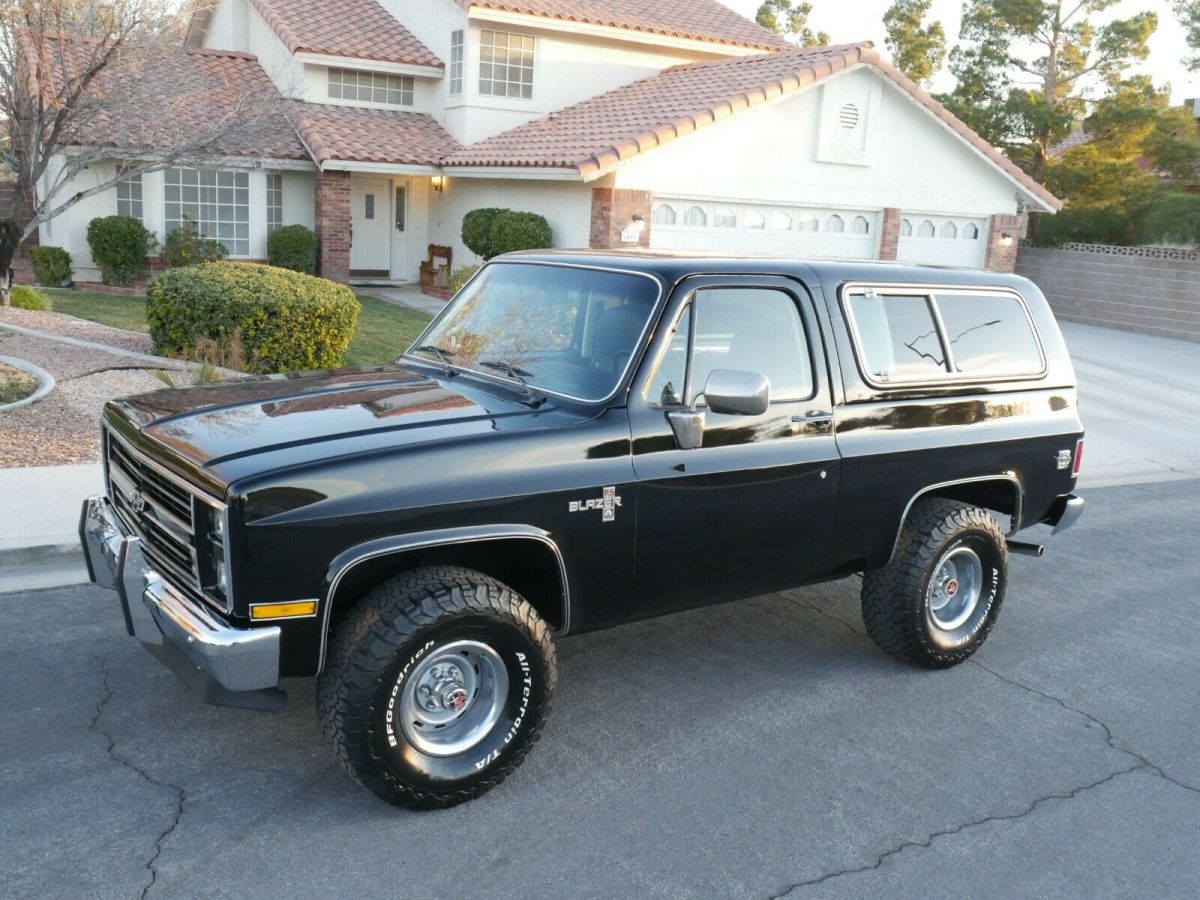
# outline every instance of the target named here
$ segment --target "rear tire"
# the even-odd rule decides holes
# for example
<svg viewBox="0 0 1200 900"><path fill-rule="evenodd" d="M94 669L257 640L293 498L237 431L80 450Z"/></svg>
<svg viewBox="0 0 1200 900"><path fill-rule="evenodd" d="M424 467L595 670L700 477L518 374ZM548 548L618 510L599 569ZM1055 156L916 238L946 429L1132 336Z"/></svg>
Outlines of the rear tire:
<svg viewBox="0 0 1200 900"><path fill-rule="evenodd" d="M522 597L503 584L472 570L448 566L417 569L400 575L374 588L344 617L332 638L328 663L317 683L318 720L343 767L364 786L391 804L422 809L447 807L477 797L496 786L517 768L538 737L550 707L557 674L555 651L548 626Z"/></svg>
<svg viewBox="0 0 1200 900"><path fill-rule="evenodd" d="M1005 539L995 519L983 509L953 500L930 498L916 502L903 526L895 554L884 568L864 573L861 596L862 614L868 634L881 649L900 660L927 668L947 668L965 661L983 644L995 623L1003 601L1007 580L1008 553Z"/></svg>

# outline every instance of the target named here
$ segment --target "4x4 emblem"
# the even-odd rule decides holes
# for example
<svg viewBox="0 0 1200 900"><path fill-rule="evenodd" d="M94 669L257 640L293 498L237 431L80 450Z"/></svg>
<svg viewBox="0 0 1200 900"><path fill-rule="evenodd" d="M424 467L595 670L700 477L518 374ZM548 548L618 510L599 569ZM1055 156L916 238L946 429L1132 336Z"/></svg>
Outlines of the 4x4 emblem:
<svg viewBox="0 0 1200 900"><path fill-rule="evenodd" d="M602 522L611 522L615 520L615 509L621 505L621 497L615 493L615 486L603 487L602 497L598 499L591 499L584 501L569 501L569 512L577 512L590 511L598 509L602 511Z"/></svg>

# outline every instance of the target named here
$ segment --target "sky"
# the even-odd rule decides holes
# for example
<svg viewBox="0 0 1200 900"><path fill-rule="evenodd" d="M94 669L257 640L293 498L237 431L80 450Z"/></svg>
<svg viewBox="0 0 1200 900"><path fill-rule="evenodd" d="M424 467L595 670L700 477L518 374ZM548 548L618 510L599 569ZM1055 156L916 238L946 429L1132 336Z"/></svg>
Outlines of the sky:
<svg viewBox="0 0 1200 900"><path fill-rule="evenodd" d="M1150 43L1151 55L1138 69L1151 75L1156 85L1171 84L1173 102L1200 97L1200 73L1189 73L1181 62L1187 51L1183 29L1172 12L1168 0L1122 0L1097 21L1128 16L1146 10L1158 12L1159 28ZM814 8L808 24L816 30L828 32L834 44L870 40L882 51L886 53L883 13L891 4L891 0L809 0ZM941 22L946 31L949 47L957 41L963 0L933 0L930 17ZM725 4L752 20L761 0L721 0ZM944 69L931 85L935 91L950 90L954 81Z"/></svg>

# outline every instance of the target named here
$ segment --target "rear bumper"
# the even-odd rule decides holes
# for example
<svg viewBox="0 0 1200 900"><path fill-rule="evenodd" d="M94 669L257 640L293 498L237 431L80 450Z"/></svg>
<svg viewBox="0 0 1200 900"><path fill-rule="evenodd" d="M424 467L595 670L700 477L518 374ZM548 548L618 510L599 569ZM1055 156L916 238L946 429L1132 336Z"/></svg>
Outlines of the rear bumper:
<svg viewBox="0 0 1200 900"><path fill-rule="evenodd" d="M235 696L244 693L269 691L278 685L281 632L278 626L239 628L228 625L212 611L172 587L150 568L142 552L140 537L126 532L106 497L90 497L83 505L79 530L90 577L97 585L117 591L128 632L187 682L200 689L206 701L228 705L260 707L277 705L263 697Z"/></svg>
<svg viewBox="0 0 1200 900"><path fill-rule="evenodd" d="M1072 526L1082 515L1085 503L1083 499L1073 494L1068 494L1057 498L1042 523L1053 526L1053 533L1057 534Z"/></svg>

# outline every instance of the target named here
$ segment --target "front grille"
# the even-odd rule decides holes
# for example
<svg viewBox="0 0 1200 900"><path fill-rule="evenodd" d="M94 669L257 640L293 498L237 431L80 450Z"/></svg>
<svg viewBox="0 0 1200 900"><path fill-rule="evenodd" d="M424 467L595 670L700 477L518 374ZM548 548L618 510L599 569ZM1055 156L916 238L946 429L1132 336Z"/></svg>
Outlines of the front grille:
<svg viewBox="0 0 1200 900"><path fill-rule="evenodd" d="M142 549L150 565L173 586L198 599L205 599L200 584L193 516L193 493L137 455L106 428L105 437L109 496L125 526L142 539Z"/></svg>

